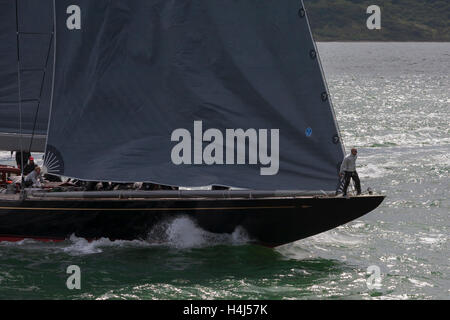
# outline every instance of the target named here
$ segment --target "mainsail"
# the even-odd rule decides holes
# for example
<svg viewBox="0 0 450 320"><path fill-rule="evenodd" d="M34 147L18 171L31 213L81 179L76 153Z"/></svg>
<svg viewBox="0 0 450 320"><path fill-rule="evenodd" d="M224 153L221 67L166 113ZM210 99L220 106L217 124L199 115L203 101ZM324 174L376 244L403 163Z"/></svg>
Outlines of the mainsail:
<svg viewBox="0 0 450 320"><path fill-rule="evenodd" d="M334 190L337 182L336 164L343 159L343 147L303 3L298 0L163 0L56 0L55 5L56 55L53 103L51 113L45 164L51 173L90 181L147 182L178 186L195 186L216 185L269 190Z"/></svg>
<svg viewBox="0 0 450 320"><path fill-rule="evenodd" d="M14 151L16 150L44 152L47 133L50 103L53 59L53 6L51 0L0 0L0 150Z"/></svg>

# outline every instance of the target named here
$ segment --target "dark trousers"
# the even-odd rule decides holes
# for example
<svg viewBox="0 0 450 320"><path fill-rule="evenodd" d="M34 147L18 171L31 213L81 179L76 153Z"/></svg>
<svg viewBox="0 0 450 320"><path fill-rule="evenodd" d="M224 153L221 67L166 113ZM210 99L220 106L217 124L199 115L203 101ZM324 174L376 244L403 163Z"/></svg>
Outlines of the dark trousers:
<svg viewBox="0 0 450 320"><path fill-rule="evenodd" d="M355 172L351 172L345 171L344 181L345 181L343 190L343 194L345 195L347 194L347 190L351 180L352 178L355 183L355 185L357 192L358 195L361 194L361 189L360 180L358 175L356 171Z"/></svg>

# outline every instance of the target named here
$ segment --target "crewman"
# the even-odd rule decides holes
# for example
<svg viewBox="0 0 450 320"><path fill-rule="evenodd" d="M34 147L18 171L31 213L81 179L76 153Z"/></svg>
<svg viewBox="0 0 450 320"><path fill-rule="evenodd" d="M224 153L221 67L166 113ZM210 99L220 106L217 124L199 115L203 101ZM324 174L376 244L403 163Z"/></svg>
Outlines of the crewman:
<svg viewBox="0 0 450 320"><path fill-rule="evenodd" d="M34 162L34 158L31 156L30 155L28 164L25 166L23 171L24 175L27 175L33 171L37 165Z"/></svg>
<svg viewBox="0 0 450 320"><path fill-rule="evenodd" d="M341 165L340 172L340 176L344 178L345 184L344 182L343 195L345 197L347 197L347 190L350 183L350 179L354 180L358 196L361 194L361 189L360 180L356 168L357 153L359 152L354 147L351 151L351 154L345 157Z"/></svg>
<svg viewBox="0 0 450 320"><path fill-rule="evenodd" d="M16 157L15 155L17 167L20 169L22 168L22 163L24 167L25 166L27 162L27 158L28 160L31 155L29 152L22 151L16 151Z"/></svg>
<svg viewBox="0 0 450 320"><path fill-rule="evenodd" d="M29 174L26 176L24 181L25 183L25 187L35 187L39 188L41 187L44 180L41 175L41 171L40 167L36 166L34 170Z"/></svg>

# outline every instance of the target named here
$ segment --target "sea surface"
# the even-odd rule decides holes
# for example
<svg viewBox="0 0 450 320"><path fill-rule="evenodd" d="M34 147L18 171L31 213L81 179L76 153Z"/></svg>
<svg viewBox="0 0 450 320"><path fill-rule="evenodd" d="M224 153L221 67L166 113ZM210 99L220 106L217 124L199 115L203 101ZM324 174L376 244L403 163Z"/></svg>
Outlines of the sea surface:
<svg viewBox="0 0 450 320"><path fill-rule="evenodd" d="M0 244L0 299L450 299L450 205L449 201L450 187L450 43L319 43L319 50L340 127L348 151L352 146L359 149L358 169L364 189L371 188L387 195L385 202L376 210L360 219L331 231L275 249L250 245L244 231L238 230L230 235L214 235L200 229L186 218L169 221L163 226L164 236L158 245L150 241L112 241L101 239L90 243L83 239L74 237L62 243L41 243L31 240ZM66 287L67 267L78 265L81 272L81 290L70 290ZM0 158L1 163L14 163L9 153L2 152ZM378 269L380 277L374 281Z"/></svg>

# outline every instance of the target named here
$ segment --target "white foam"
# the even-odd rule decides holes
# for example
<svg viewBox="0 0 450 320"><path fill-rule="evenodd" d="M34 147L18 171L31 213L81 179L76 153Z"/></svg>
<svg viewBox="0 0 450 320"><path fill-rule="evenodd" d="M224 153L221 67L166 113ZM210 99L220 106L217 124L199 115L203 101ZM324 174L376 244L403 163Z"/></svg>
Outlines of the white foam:
<svg viewBox="0 0 450 320"><path fill-rule="evenodd" d="M355 235L346 235L342 233L338 230L332 230L310 237L304 241L310 242L317 245L331 245L335 246L337 245L352 246L356 246L364 243L364 239Z"/></svg>
<svg viewBox="0 0 450 320"><path fill-rule="evenodd" d="M427 287L433 287L433 285L428 283L424 281L420 281L416 279L411 278L407 280L409 280L409 282L410 282L415 285L415 286L420 288Z"/></svg>
<svg viewBox="0 0 450 320"><path fill-rule="evenodd" d="M21 246L32 243L35 243L35 241L30 239L22 239L24 240L17 241L11 242L13 241L4 241L0 242L0 246L8 247L13 246Z"/></svg>
<svg viewBox="0 0 450 320"><path fill-rule="evenodd" d="M355 235L344 234L345 230L341 227L337 229L329 231L323 233L276 248L277 251L285 257L289 259L304 260L316 258L324 254L326 255L330 252L335 252L336 247L356 247L366 242L364 237ZM358 223L354 225L356 229L363 227L365 223ZM343 257L344 261L347 257Z"/></svg>
<svg viewBox="0 0 450 320"><path fill-rule="evenodd" d="M362 228L364 228L366 225L366 223L362 222L357 222L353 224L352 223L351 228L357 229Z"/></svg>
<svg viewBox="0 0 450 320"><path fill-rule="evenodd" d="M281 246L276 248L275 250L281 254L283 256L288 259L299 260L306 260L316 258L316 255L315 255L309 250L303 247L301 242L299 241L297 242L296 242Z"/></svg>
<svg viewBox="0 0 450 320"><path fill-rule="evenodd" d="M120 240L112 241L106 238L102 238L94 241L89 241L83 238L76 237L75 235L72 235L69 240L72 243L68 246L61 248L63 252L75 255L83 255L99 253L103 252L103 248L112 247L145 247L150 245L147 242L139 240L128 241L124 240Z"/></svg>
<svg viewBox="0 0 450 320"><path fill-rule="evenodd" d="M388 170L383 167L387 166L385 164L381 165L377 165L376 163L369 163L369 164L365 166L358 169L358 172L361 178L380 178L386 176L390 173L389 170Z"/></svg>
<svg viewBox="0 0 450 320"><path fill-rule="evenodd" d="M443 234L440 234L436 235L432 235L421 237L419 239L420 242L424 244L429 244L431 245L444 243L448 240L446 238Z"/></svg>
<svg viewBox="0 0 450 320"><path fill-rule="evenodd" d="M232 234L217 234L206 231L197 226L194 221L187 217L179 217L162 222L156 225L150 232L147 240L152 243L178 248L193 248L218 245L219 244L241 244L249 242L249 238L245 230L240 227L236 228Z"/></svg>
<svg viewBox="0 0 450 320"><path fill-rule="evenodd" d="M180 217L164 221L156 225L148 234L148 238L144 240L118 240L112 241L106 237L91 241L72 235L67 241L56 243L51 242L45 243L31 239L27 239L16 242L1 242L0 247L19 247L28 250L47 250L67 253L73 255L85 255L102 253L105 248L128 248L145 247L149 248L161 246L180 249L197 248L220 245L239 245L247 243L251 240L246 231L241 227L237 227L232 234L217 234L208 232L200 228L189 217Z"/></svg>

